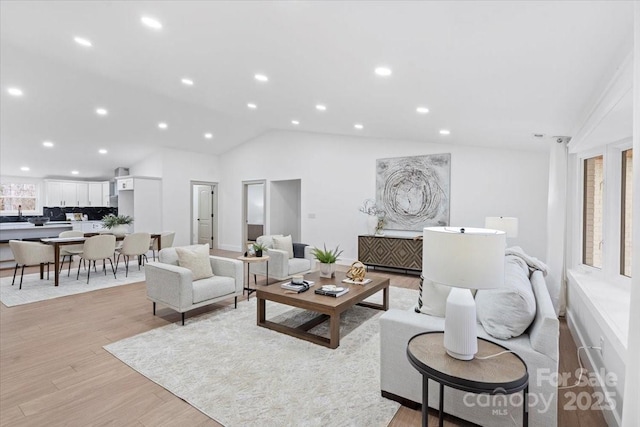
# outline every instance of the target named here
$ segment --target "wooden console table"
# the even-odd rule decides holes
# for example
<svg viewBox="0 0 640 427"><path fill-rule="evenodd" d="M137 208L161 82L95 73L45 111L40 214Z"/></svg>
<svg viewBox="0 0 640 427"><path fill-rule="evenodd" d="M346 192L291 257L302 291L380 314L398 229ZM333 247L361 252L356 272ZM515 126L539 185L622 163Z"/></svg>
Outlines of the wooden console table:
<svg viewBox="0 0 640 427"><path fill-rule="evenodd" d="M406 271L411 270L418 271L422 271L422 240L409 237L385 236L360 235L358 238L358 259L367 266L393 268L401 269Z"/></svg>

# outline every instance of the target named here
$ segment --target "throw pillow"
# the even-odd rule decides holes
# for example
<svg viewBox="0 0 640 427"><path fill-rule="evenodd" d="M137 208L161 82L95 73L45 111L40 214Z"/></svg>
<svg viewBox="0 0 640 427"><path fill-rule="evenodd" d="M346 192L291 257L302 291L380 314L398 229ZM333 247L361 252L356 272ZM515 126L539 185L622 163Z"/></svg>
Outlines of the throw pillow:
<svg viewBox="0 0 640 427"><path fill-rule="evenodd" d="M488 334L499 339L507 339L521 335L530 325L535 318L536 310L536 301L530 281L528 268L522 259L512 256L506 256L504 288L478 290L475 299L478 319Z"/></svg>
<svg viewBox="0 0 640 427"><path fill-rule="evenodd" d="M288 258L291 259L293 258L293 246L291 234L287 236L273 236L273 248L276 249L282 250L288 253Z"/></svg>
<svg viewBox="0 0 640 427"><path fill-rule="evenodd" d="M446 307L446 303L451 287L439 284L436 283L428 279L421 279L422 284L421 294L419 295L418 304L415 309L416 312L430 315L438 317L445 317Z"/></svg>
<svg viewBox="0 0 640 427"><path fill-rule="evenodd" d="M282 237L282 235L264 235L259 237L258 236L257 243L263 244L261 245L265 246L268 249L272 249L274 248L273 244L273 237Z"/></svg>
<svg viewBox="0 0 640 427"><path fill-rule="evenodd" d="M209 244L202 245L187 247L176 247L175 249L178 256L179 266L187 268L192 271L192 280L194 281L206 278L212 277L213 274L209 258Z"/></svg>

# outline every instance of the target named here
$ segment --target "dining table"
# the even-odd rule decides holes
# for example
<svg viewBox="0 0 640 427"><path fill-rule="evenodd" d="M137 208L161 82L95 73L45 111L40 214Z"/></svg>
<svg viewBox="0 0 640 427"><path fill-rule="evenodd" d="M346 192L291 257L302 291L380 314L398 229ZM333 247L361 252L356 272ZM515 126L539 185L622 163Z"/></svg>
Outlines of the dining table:
<svg viewBox="0 0 640 427"><path fill-rule="evenodd" d="M102 234L109 234L107 233L85 233L83 237L66 237L42 238L41 242L48 245L52 245L54 249L54 286L59 286L60 262L60 247L62 246L83 243L88 238ZM161 247L161 233L150 233L151 240L157 240L158 247ZM116 235L116 241L122 241L127 236L125 235Z"/></svg>

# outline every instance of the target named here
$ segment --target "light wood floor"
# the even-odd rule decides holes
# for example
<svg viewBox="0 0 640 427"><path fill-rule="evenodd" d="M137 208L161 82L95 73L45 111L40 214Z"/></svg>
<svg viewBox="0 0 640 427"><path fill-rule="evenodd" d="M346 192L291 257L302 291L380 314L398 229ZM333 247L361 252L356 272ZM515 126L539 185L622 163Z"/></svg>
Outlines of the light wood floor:
<svg viewBox="0 0 640 427"><path fill-rule="evenodd" d="M122 363L102 348L106 344L180 320L179 314L167 308L159 308L155 318L151 312L151 302L147 301L144 282L10 308L0 304L0 426L53 426L57 425L78 426L217 426L220 425L191 406ZM596 411L563 411L565 400L560 392L559 413L559 426L605 426L602 414ZM576 350L564 321L561 327L561 347L560 372L573 372L578 368ZM420 426L421 413L401 406L390 425L395 427ZM389 273L392 286L417 289L418 277ZM189 318L223 307L219 305L200 308L188 313ZM445 425L460 426L466 424L451 418ZM216 251L218 255L236 257L236 252ZM438 425L433 410L428 425ZM13 270L1 270L0 276L12 275ZM246 303L245 298L238 303Z"/></svg>

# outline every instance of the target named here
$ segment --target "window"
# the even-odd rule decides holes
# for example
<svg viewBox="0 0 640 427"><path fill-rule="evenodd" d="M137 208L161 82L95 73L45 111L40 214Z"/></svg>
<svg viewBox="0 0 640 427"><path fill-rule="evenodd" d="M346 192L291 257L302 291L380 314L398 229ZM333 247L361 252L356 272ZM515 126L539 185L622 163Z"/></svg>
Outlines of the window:
<svg viewBox="0 0 640 427"><path fill-rule="evenodd" d="M23 212L36 210L37 202L37 185L28 183L4 183L0 185L0 211L17 212L19 209Z"/></svg>
<svg viewBox="0 0 640 427"><path fill-rule="evenodd" d="M621 175L622 179L621 186L621 230L620 239L621 243L620 258L620 274L631 278L632 264L632 184L633 180L632 159L632 149L622 151L622 171Z"/></svg>
<svg viewBox="0 0 640 427"><path fill-rule="evenodd" d="M603 163L603 155L590 158L584 160L583 197L583 237L582 260L583 264L602 269L603 204L604 200L603 194L604 184L603 176L604 172Z"/></svg>

